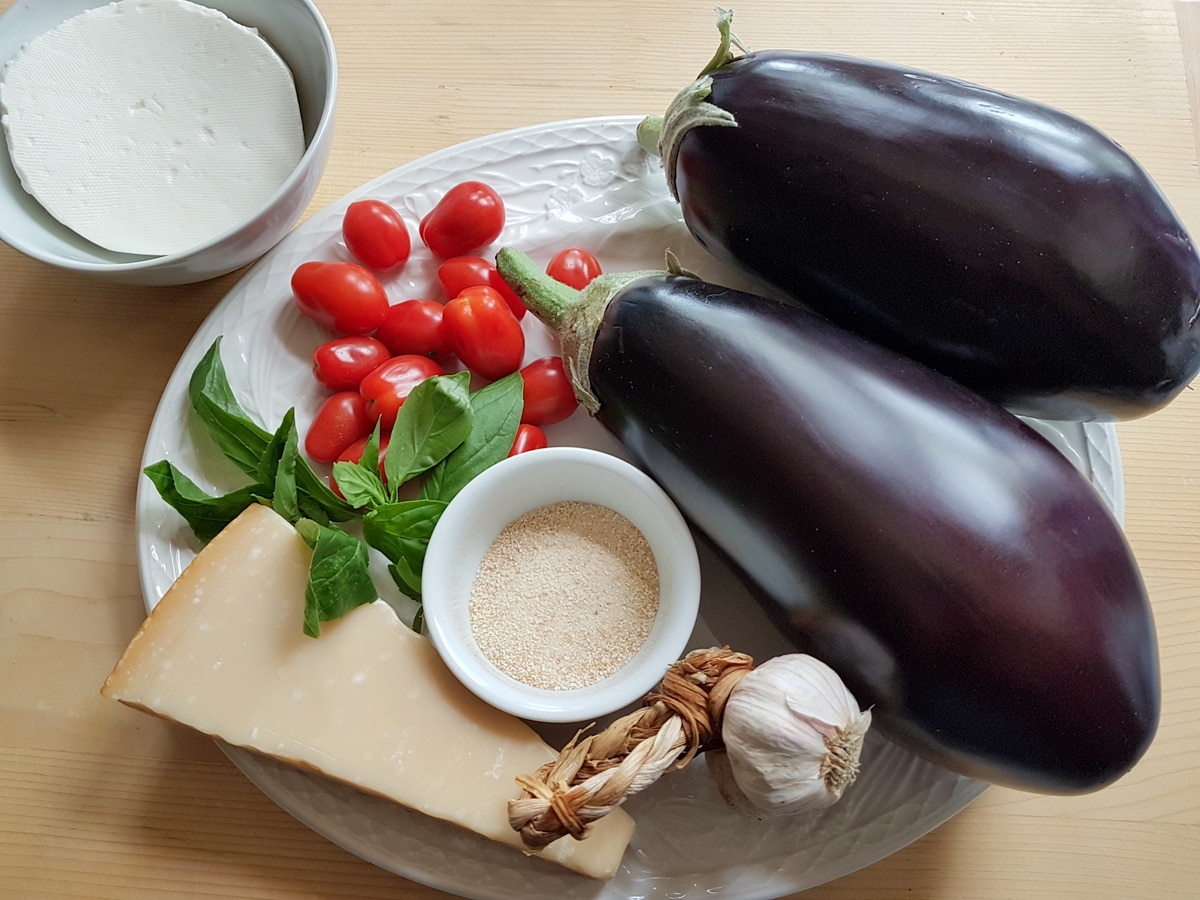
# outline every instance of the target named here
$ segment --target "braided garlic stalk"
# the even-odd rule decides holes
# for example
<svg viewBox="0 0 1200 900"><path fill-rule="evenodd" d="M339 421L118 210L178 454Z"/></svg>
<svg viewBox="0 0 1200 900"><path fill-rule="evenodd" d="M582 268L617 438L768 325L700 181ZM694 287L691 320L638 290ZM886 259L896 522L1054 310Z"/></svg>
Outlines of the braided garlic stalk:
<svg viewBox="0 0 1200 900"><path fill-rule="evenodd" d="M582 839L590 824L657 780L669 769L684 767L703 751L723 797L735 807L776 814L831 805L857 776L862 743L871 720L830 668L812 657L796 654L775 658L754 670L752 657L722 647L693 651L670 667L657 690L646 697L641 708L621 718L596 735L577 734L555 760L518 779L524 796L509 803L509 822L530 849L541 849L566 834Z"/></svg>

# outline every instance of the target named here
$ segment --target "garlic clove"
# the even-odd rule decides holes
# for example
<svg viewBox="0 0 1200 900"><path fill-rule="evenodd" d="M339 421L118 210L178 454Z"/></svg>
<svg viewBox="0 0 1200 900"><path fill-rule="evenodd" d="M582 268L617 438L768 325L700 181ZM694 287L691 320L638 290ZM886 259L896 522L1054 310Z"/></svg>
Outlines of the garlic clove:
<svg viewBox="0 0 1200 900"><path fill-rule="evenodd" d="M722 733L726 749L728 769L741 793L759 810L779 815L827 807L836 802L858 774L862 744L871 721L870 711L861 712L855 699L832 669L816 658L803 654L791 654L766 661L741 679L725 706Z"/></svg>

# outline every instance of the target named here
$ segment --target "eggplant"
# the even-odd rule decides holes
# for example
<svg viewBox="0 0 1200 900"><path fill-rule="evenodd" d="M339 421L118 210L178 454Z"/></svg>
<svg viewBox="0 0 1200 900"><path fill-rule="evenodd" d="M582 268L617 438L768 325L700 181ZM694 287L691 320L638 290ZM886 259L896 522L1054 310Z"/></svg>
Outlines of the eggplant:
<svg viewBox="0 0 1200 900"><path fill-rule="evenodd" d="M497 257L499 271L538 317L561 335L565 362L581 402L667 492L696 529L715 546L798 650L817 656L836 670L885 735L930 760L967 776L1041 793L1080 793L1102 788L1133 767L1157 730L1160 691L1155 626L1142 579L1121 529L1091 483L1050 443L1020 419L940 373L791 304L664 272L601 276L581 294L548 278L521 252L504 248Z"/></svg>
<svg viewBox="0 0 1200 900"><path fill-rule="evenodd" d="M779 50L731 56L726 16L721 50L699 80L679 94L665 115L643 121L639 139L663 158L665 173L689 231L710 253L848 328L941 371L1019 414L1050 419L1112 421L1146 415L1172 400L1200 370L1200 253L1163 194L1134 158L1093 126L1044 105L959 80L876 61Z"/></svg>

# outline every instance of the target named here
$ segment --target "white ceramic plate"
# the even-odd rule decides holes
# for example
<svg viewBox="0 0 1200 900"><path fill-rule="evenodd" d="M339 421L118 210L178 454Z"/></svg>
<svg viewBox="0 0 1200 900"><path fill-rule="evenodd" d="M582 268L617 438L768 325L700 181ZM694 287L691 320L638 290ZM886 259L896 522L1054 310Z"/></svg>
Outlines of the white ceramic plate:
<svg viewBox="0 0 1200 900"><path fill-rule="evenodd" d="M561 122L508 132L462 144L399 167L315 215L254 266L200 327L168 383L149 433L143 462L169 458L204 487L228 490L244 480L208 443L189 415L186 385L191 371L215 338L223 336L223 356L232 385L248 412L272 430L292 405L302 434L322 397L309 372L310 351L324 338L319 329L294 311L288 281L296 265L310 259L348 258L340 240L340 218L351 200L375 196L398 206L412 227L450 186L469 177L487 181L504 195L510 217L499 242L521 247L542 263L563 246L582 245L596 253L606 271L661 267L666 247L701 276L738 286L752 286L712 261L689 237L669 199L659 165L636 148L634 116ZM771 898L810 887L858 870L912 842L966 806L985 786L923 762L872 733L863 754L863 773L838 805L823 813L765 822L740 817L723 806L701 763L666 778L626 804L639 826L616 878L603 884L580 878L406 809L236 748L225 748L233 762L268 796L307 825L348 850L390 871L444 890L475 898L672 898ZM702 615L692 646L725 643L763 659L788 649L728 571L711 557L704 557ZM199 548L184 524L142 478L137 503L139 565L147 607L151 609ZM1115 431L1109 426L1035 423L1094 483L1120 516L1124 502ZM387 283L394 302L436 290L435 265L419 246L409 264ZM579 444L621 454L608 434L582 412L548 430L552 444ZM528 316L529 359L554 351L549 334ZM557 745L570 736L567 728L543 732Z"/></svg>

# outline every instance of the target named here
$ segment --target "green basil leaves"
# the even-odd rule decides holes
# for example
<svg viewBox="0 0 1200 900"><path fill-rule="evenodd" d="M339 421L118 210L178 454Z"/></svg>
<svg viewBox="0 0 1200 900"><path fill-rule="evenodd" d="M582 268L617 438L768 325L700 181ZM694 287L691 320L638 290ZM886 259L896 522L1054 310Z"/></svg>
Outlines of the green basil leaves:
<svg viewBox="0 0 1200 900"><path fill-rule="evenodd" d="M306 596L303 632L317 638L321 625L379 596L370 576L368 545L387 557L389 573L402 592L420 603L421 573L427 544L445 506L474 476L509 455L522 411L523 382L517 372L471 393L469 372L428 378L413 390L399 410L380 474L381 435L378 425L358 463L336 462L332 470L342 496L333 491L300 453L294 410L289 410L273 434L251 420L232 392L221 357L218 337L193 372L187 388L192 407L216 447L252 481L226 494L210 495L165 459L144 468L163 500L182 515L198 539L206 543L253 502L267 503L292 523L313 551ZM420 477L419 499L399 500L402 486ZM333 524L361 519L362 541Z"/></svg>

